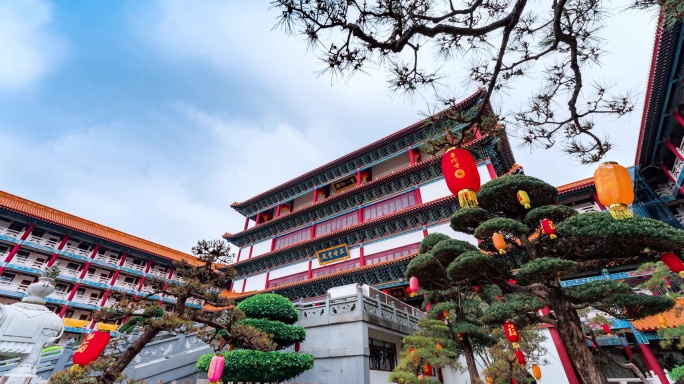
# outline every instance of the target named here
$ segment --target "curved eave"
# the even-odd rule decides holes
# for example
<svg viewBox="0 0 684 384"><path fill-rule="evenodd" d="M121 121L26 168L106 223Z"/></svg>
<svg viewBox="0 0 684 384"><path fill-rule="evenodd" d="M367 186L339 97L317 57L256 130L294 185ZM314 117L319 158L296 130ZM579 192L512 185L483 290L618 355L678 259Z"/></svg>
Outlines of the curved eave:
<svg viewBox="0 0 684 384"><path fill-rule="evenodd" d="M27 218L43 222L78 233L142 252L173 261L185 261L192 264L198 263L194 256L131 235L49 207L5 192L0 190L0 208Z"/></svg>
<svg viewBox="0 0 684 384"><path fill-rule="evenodd" d="M556 188L559 194L559 197L564 197L572 194L591 190L594 186L594 182L593 178L589 178L581 180L575 182L563 185Z"/></svg>
<svg viewBox="0 0 684 384"><path fill-rule="evenodd" d="M243 237L253 233L265 230L281 222L292 219L314 210L322 209L342 199L373 188L412 173L429 167L440 161L442 156L437 157L408 167L401 170L371 181L365 184L348 189L332 197L319 202L314 203L300 210L290 212L286 214L262 224L257 225L244 231L234 234L227 234L223 236L228 242L234 243Z"/></svg>
<svg viewBox="0 0 684 384"><path fill-rule="evenodd" d="M233 267L237 269L246 265L264 260L274 256L287 253L308 246L327 241L368 228L374 227L397 219L410 216L423 211L459 202L457 196L448 196L408 208L401 211L378 218L353 225L327 234L322 236L307 240L273 251L232 264Z"/></svg>
<svg viewBox="0 0 684 384"><path fill-rule="evenodd" d="M665 100L670 85L675 58L683 24L679 23L672 27L665 29L660 21L656 33L649 77L647 85L645 102L635 160L636 164L642 167L650 165L656 157L657 144L661 141L662 123L661 117L666 111L668 100Z"/></svg>
<svg viewBox="0 0 684 384"><path fill-rule="evenodd" d="M436 157L413 165L371 181L360 186L356 186L348 189L339 194L319 202L314 203L302 209L287 213L279 217L240 232L233 234L227 233L223 235L224 239L239 247L244 246L242 239L245 237L258 232L267 231L279 223L294 219L313 211L325 208L339 201L383 185L405 176L412 174L436 165L440 162L443 154ZM491 141L489 135L483 135L482 137L463 144L465 148L478 146ZM272 231L267 234L271 236L275 234ZM506 164L511 160L509 159Z"/></svg>
<svg viewBox="0 0 684 384"><path fill-rule="evenodd" d="M480 89L476 92L462 101L454 107L442 111L435 115L431 116L383 138L324 165L299 176L291 180L244 201L231 204L231 206L239 212L241 208L245 208L249 205L287 188L302 182L315 175L324 172L341 165L355 158L370 152L412 133L422 128L426 125L434 122L435 119L450 112L471 107L485 93L484 89Z"/></svg>
<svg viewBox="0 0 684 384"><path fill-rule="evenodd" d="M418 252L412 254L383 262L376 263L371 265L367 265L354 268L343 271L339 271L334 273L305 280L300 281L258 291L253 291L242 294L236 294L232 297L236 300L240 300L256 294L273 292L274 293L303 286L312 285L347 276L355 276L384 269L396 265L408 262L418 255Z"/></svg>

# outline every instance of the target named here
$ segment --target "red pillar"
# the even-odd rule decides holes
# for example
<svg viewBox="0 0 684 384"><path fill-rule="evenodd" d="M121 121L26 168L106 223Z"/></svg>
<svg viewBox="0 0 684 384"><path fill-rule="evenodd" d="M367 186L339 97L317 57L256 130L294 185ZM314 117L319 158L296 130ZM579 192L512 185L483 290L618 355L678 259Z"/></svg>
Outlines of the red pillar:
<svg viewBox="0 0 684 384"><path fill-rule="evenodd" d="M104 306L107 300L110 293L110 291L108 290L106 290L102 300L100 304L101 307L105 307Z"/></svg>
<svg viewBox="0 0 684 384"><path fill-rule="evenodd" d="M310 228L310 239L316 238L315 237L315 225L312 224Z"/></svg>
<svg viewBox="0 0 684 384"><path fill-rule="evenodd" d="M681 161L684 161L684 156L682 156L681 152L680 154L676 146L671 142L669 138L668 138L665 143L666 147Z"/></svg>
<svg viewBox="0 0 684 384"><path fill-rule="evenodd" d="M146 276L143 276L140 282L138 289L138 291L141 291L144 285L145 279L146 281ZM146 268L144 272L146 274L148 273L152 263L152 260L148 260L148 262Z"/></svg>
<svg viewBox="0 0 684 384"><path fill-rule="evenodd" d="M630 346L624 346L623 349L624 354L627 360L628 360L632 359L633 355L633 352Z"/></svg>
<svg viewBox="0 0 684 384"><path fill-rule="evenodd" d="M127 253L124 253L122 256L121 260L119 264L119 267L122 267L123 266L125 262L127 257Z"/></svg>
<svg viewBox="0 0 684 384"><path fill-rule="evenodd" d="M265 280L265 284L264 289L267 289L268 287L269 281L270 271L267 271L266 277Z"/></svg>
<svg viewBox="0 0 684 384"><path fill-rule="evenodd" d="M234 286L234 281L231 281L230 290L228 291L233 292Z"/></svg>
<svg viewBox="0 0 684 384"><path fill-rule="evenodd" d="M281 204L278 204L276 209L275 218L276 218L280 217L281 209Z"/></svg>
<svg viewBox="0 0 684 384"><path fill-rule="evenodd" d="M243 230L247 230L249 221L249 219L247 216Z"/></svg>
<svg viewBox="0 0 684 384"><path fill-rule="evenodd" d="M242 291L240 292L245 292L246 284L246 277L243 281Z"/></svg>
<svg viewBox="0 0 684 384"><path fill-rule="evenodd" d="M239 262L241 254L241 252L242 248L241 247L238 251L236 262L236 263Z"/></svg>
<svg viewBox="0 0 684 384"><path fill-rule="evenodd" d="M409 148L408 155L409 153L410 162L410 166L415 165L415 161L413 148Z"/></svg>
<svg viewBox="0 0 684 384"><path fill-rule="evenodd" d="M422 231L423 233L424 238L428 236L428 232L426 226L427 224L426 223L422 223L423 229Z"/></svg>
<svg viewBox="0 0 684 384"><path fill-rule="evenodd" d="M356 177L357 183L357 187L360 186L361 186L361 170L359 169L357 169Z"/></svg>
<svg viewBox="0 0 684 384"><path fill-rule="evenodd" d="M423 204L422 197L420 189L420 187L416 187L415 189L415 193L416 201L417 205L419 205Z"/></svg>
<svg viewBox="0 0 684 384"><path fill-rule="evenodd" d="M363 222L363 209L361 208L359 208L357 212L357 224Z"/></svg>
<svg viewBox="0 0 684 384"><path fill-rule="evenodd" d="M308 265L307 279L311 279L312 277L312 260L309 260Z"/></svg>
<svg viewBox="0 0 684 384"><path fill-rule="evenodd" d="M486 163L486 167L492 180L497 178L497 175L495 170L491 161L491 159L488 159L490 160Z"/></svg>
<svg viewBox="0 0 684 384"><path fill-rule="evenodd" d="M661 169L672 183L679 188L680 193L684 194L684 187L680 186L678 186L677 181L673 176L669 170L665 165L661 163L660 166Z"/></svg>
<svg viewBox="0 0 684 384"><path fill-rule="evenodd" d="M667 376L650 348L648 344L640 344L639 347L641 356L645 362L649 365L651 370L656 374L662 383L669 383Z"/></svg>
<svg viewBox="0 0 684 384"><path fill-rule="evenodd" d="M114 286L118 277L120 273L120 270L116 270L110 282L110 286Z"/></svg>
<svg viewBox="0 0 684 384"><path fill-rule="evenodd" d="M360 262L359 266L365 266L366 264L365 258L364 251L363 243L361 243L360 252Z"/></svg>
<svg viewBox="0 0 684 384"><path fill-rule="evenodd" d="M548 329L559 356L562 365L569 383L570 384L579 384L578 380L573 369L570 359L564 346L561 341L560 336L556 328L551 325ZM542 314L547 317L550 312L549 307L542 308Z"/></svg>
<svg viewBox="0 0 684 384"><path fill-rule="evenodd" d="M251 259L253 251L253 246L250 246L249 255L248 254L248 259Z"/></svg>
<svg viewBox="0 0 684 384"><path fill-rule="evenodd" d="M66 244L67 241L69 237L70 236L66 235L64 237L58 246L57 251L61 251ZM58 256L58 252L55 252L51 257L47 265L48 267L52 267L56 260Z"/></svg>
<svg viewBox="0 0 684 384"><path fill-rule="evenodd" d="M5 260L5 262L10 262L16 254L20 248L20 244L15 244ZM34 227L34 225L29 225L20 239L22 241L26 239L30 234L32 231Z"/></svg>

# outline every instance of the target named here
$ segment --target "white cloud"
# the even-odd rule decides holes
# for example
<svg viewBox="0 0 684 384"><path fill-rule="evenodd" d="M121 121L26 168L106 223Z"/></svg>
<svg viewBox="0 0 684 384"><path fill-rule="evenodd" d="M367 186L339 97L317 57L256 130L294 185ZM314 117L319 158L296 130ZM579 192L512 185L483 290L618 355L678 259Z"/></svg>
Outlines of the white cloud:
<svg viewBox="0 0 684 384"><path fill-rule="evenodd" d="M13 90L22 89L34 84L46 76L55 66L63 54L64 44L50 29L52 10L50 5L43 1L37 0L27 0L18 2L0 2L0 58L0 89Z"/></svg>

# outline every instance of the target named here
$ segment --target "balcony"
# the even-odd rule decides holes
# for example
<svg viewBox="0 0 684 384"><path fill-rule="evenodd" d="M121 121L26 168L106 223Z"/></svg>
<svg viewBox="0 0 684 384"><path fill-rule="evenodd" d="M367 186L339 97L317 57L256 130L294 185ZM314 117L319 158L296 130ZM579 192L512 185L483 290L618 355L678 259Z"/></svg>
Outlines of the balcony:
<svg viewBox="0 0 684 384"><path fill-rule="evenodd" d="M117 280L114 285L116 287L122 288L128 290L137 291L138 289L138 284L132 283L128 283L123 281Z"/></svg>
<svg viewBox="0 0 684 384"><path fill-rule="evenodd" d="M662 184L658 184L654 190L657 195L661 198L669 198L673 195L675 190L675 186L673 182L671 181L666 182L668 183Z"/></svg>
<svg viewBox="0 0 684 384"><path fill-rule="evenodd" d="M80 297L76 296L71 300L74 302L85 304L89 305L98 306L102 300L102 298L96 297L90 297L82 296Z"/></svg>
<svg viewBox="0 0 684 384"><path fill-rule="evenodd" d="M33 235L29 235L29 236L25 241L30 243L29 246L33 245L40 249L53 250L57 250L59 244L59 240L53 240L47 239Z"/></svg>
<svg viewBox="0 0 684 384"><path fill-rule="evenodd" d="M162 270L151 268L148 273L149 274L153 275L155 277L166 279L168 278L169 272L168 270Z"/></svg>
<svg viewBox="0 0 684 384"><path fill-rule="evenodd" d="M68 299L69 293L70 292L64 291L56 291L47 297L48 301L49 299L60 300L64 301Z"/></svg>
<svg viewBox="0 0 684 384"><path fill-rule="evenodd" d="M684 207L680 207L678 208L677 208L674 215L677 220L683 225L684 225Z"/></svg>
<svg viewBox="0 0 684 384"><path fill-rule="evenodd" d="M99 253L95 256L93 260L97 262L97 261L115 266L118 266L120 262L120 256L106 252L103 254L99 254Z"/></svg>
<svg viewBox="0 0 684 384"><path fill-rule="evenodd" d="M146 269L146 265L140 264L135 264L131 262L125 262L123 266L123 268L126 268L132 270L138 271L142 273L144 273Z"/></svg>
<svg viewBox="0 0 684 384"><path fill-rule="evenodd" d="M8 228L2 227L0 227L0 238L5 238L6 240L13 241L18 241L21 237L23 235L24 231L18 231L12 230Z"/></svg>
<svg viewBox="0 0 684 384"><path fill-rule="evenodd" d="M68 253L69 253L76 256L80 259L84 259L86 260L90 259L90 258L92 251L88 250L81 249L70 245L68 245L64 247L63 252Z"/></svg>
<svg viewBox="0 0 684 384"><path fill-rule="evenodd" d="M89 280L89 281L107 285L110 285L111 281L111 277L92 274L88 273L84 278L85 280Z"/></svg>
<svg viewBox="0 0 684 384"><path fill-rule="evenodd" d="M15 297L22 297L26 296L29 284L20 284L14 283L0 282L0 292L7 295Z"/></svg>
<svg viewBox="0 0 684 384"><path fill-rule="evenodd" d="M47 265L47 261L42 259L38 259L26 258L15 257L11 262L11 264L27 267L32 269L41 270Z"/></svg>

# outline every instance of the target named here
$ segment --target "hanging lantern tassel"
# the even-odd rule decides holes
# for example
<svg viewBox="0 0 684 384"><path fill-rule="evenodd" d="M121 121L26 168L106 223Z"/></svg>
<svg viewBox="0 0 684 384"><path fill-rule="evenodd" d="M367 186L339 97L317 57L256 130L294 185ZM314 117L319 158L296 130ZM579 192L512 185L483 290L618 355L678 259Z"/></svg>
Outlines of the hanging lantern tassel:
<svg viewBox="0 0 684 384"><path fill-rule="evenodd" d="M556 228L554 224L551 220L547 219L543 219L541 222L542 228L545 234L549 236L550 239L555 240L557 237L557 233Z"/></svg>
<svg viewBox="0 0 684 384"><path fill-rule="evenodd" d="M83 368L84 367L78 364L73 364L69 371L72 374L79 374L82 370Z"/></svg>
<svg viewBox="0 0 684 384"><path fill-rule="evenodd" d="M506 244L503 235L499 233L494 233L492 236L492 240L495 248L500 252L498 253L502 255L506 254Z"/></svg>
<svg viewBox="0 0 684 384"><path fill-rule="evenodd" d="M220 354L216 354L211 360L207 375L210 383L213 384L218 383L221 379L223 372L225 361L224 357Z"/></svg>
<svg viewBox="0 0 684 384"><path fill-rule="evenodd" d="M519 190L517 193L517 197L520 204L524 206L525 209L530 209L531 207L531 202L528 194L523 190Z"/></svg>
<svg viewBox="0 0 684 384"><path fill-rule="evenodd" d="M462 208L474 207L478 205L476 193L480 188L480 177L475 160L471 153L463 149L450 148L443 156L441 166L445 181L450 191L459 198L459 203Z"/></svg>
<svg viewBox="0 0 684 384"><path fill-rule="evenodd" d="M537 380L540 380L542 376L541 370L539 366L540 365L534 364L532 367L532 373L533 377Z"/></svg>
<svg viewBox="0 0 684 384"><path fill-rule="evenodd" d="M526 365L526 360L524 355L523 352L518 349L515 352L516 357L517 361L520 365Z"/></svg>
<svg viewBox="0 0 684 384"><path fill-rule="evenodd" d="M628 207L634 200L634 195L633 184L628 170L624 167L614 162L607 162L600 165L594 174L595 189L600 202L608 208L613 218L618 220L627 219L634 216Z"/></svg>

